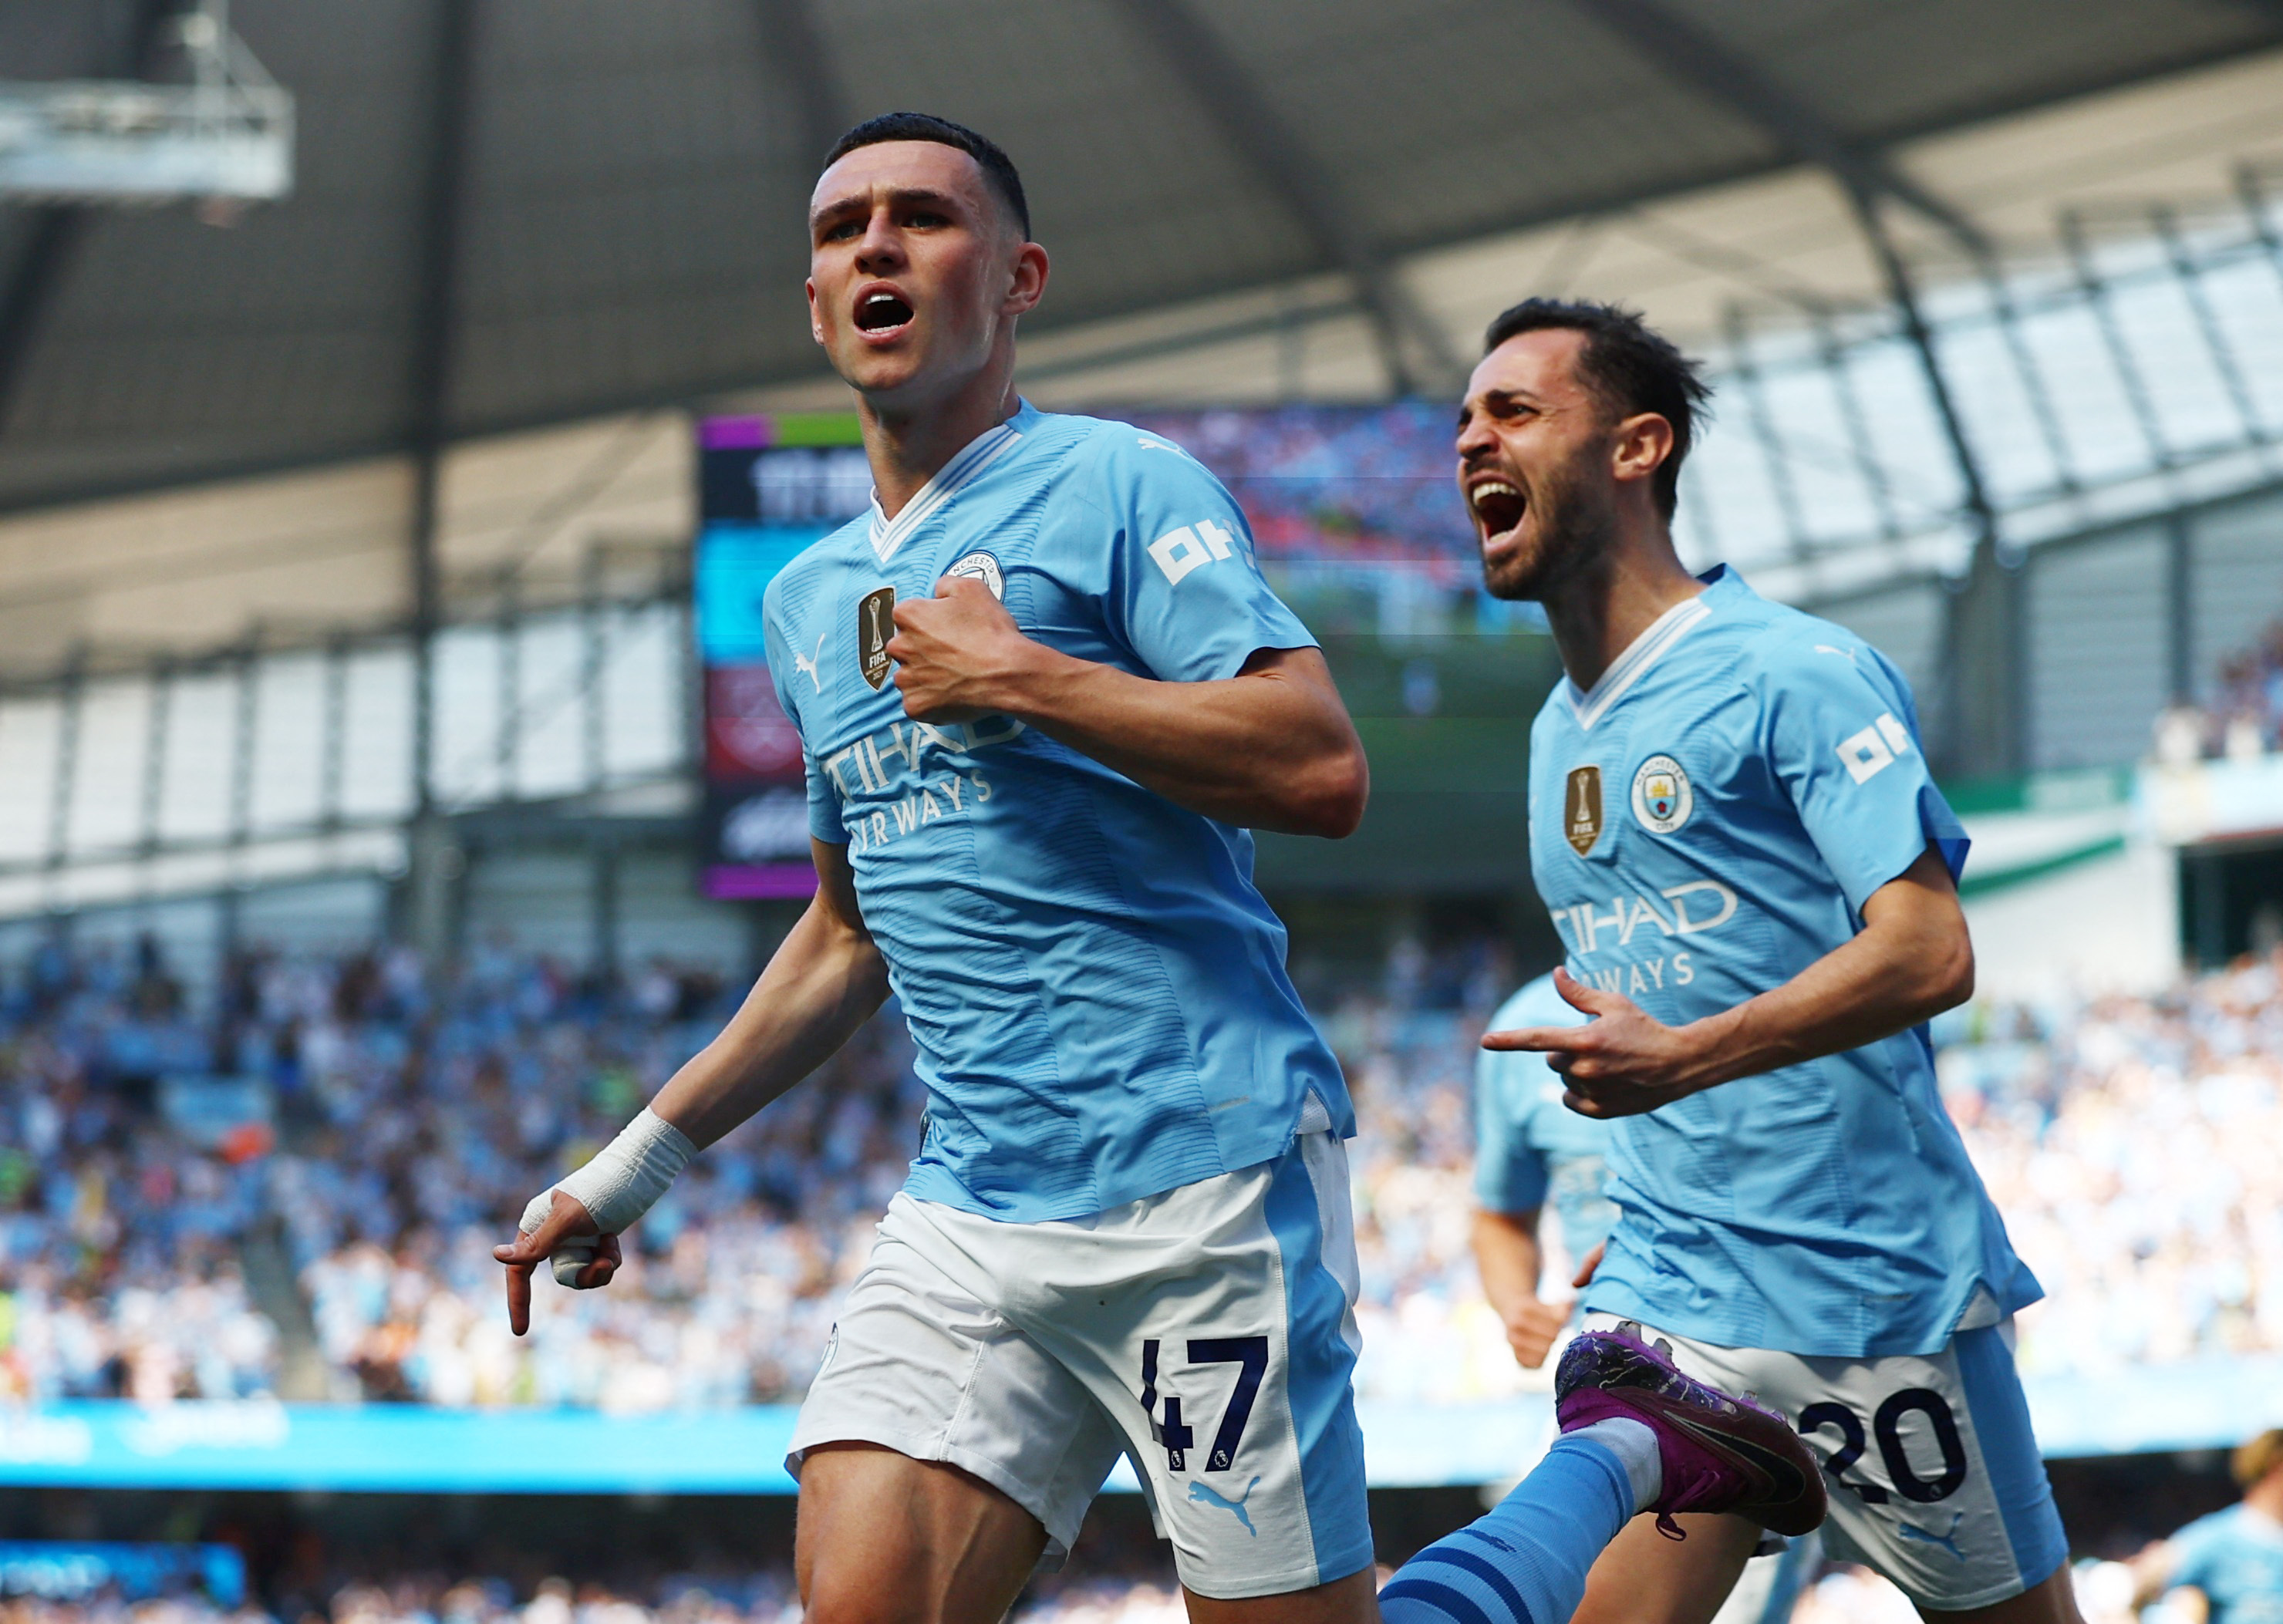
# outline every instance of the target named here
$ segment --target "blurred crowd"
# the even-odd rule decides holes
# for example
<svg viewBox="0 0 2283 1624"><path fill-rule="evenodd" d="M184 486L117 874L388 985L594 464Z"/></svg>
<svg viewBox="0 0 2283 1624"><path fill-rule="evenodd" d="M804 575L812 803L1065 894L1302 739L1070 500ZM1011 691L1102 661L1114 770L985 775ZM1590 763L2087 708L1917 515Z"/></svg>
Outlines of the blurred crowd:
<svg viewBox="0 0 2283 1624"><path fill-rule="evenodd" d="M2154 727L2157 758L2170 765L2186 765L2205 757L2251 759L2283 748L2283 620L2277 620L2250 647L2222 663L2217 688L2204 705L2178 705L2162 711Z"/></svg>
<svg viewBox="0 0 2283 1624"><path fill-rule="evenodd" d="M153 951L72 952L54 943L0 972L0 1398L241 1396L277 1392L297 1347L308 1374L288 1395L470 1405L534 1404L645 1410L798 1398L915 1142L923 1103L900 1025L887 1011L817 1077L705 1154L628 1239L627 1268L607 1291L573 1294L541 1280L529 1337L508 1334L492 1248L529 1196L588 1156L725 1019L736 993L712 976L659 964L610 985L572 977L543 960L484 950L439 986L409 952L242 957L198 1012ZM2283 1348L2283 982L2264 959L2144 998L1960 1012L1937 1031L1944 1093L2022 1251L2052 1296L2022 1317L2024 1366L2038 1373ZM1518 971L1488 935L1428 948L1407 937L1369 962L1295 971L1354 1085L1362 1128L1352 1151L1363 1284L1361 1392L1387 1400L1497 1398L1547 1379L1515 1368L1470 1262L1470 1082L1477 1036ZM1556 1227L1547 1277L1567 1278Z"/></svg>
<svg viewBox="0 0 2283 1624"><path fill-rule="evenodd" d="M2283 1132L2283 955L2272 955L2196 979L2162 998L2110 998L2043 1010L1973 1011L1953 1023L1938 1060L1945 1097L2021 1253L2044 1282L2049 1298L2022 1317L2021 1357L2026 1371L2100 1371L2128 1364L2283 1349L2283 1165L2274 1154Z"/></svg>

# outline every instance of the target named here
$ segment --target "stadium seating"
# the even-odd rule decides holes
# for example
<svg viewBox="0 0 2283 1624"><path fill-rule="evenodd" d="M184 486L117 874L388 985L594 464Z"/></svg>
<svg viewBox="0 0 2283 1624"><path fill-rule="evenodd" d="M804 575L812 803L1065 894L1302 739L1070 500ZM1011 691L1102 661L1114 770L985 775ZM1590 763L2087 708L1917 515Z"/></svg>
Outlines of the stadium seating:
<svg viewBox="0 0 2283 1624"><path fill-rule="evenodd" d="M0 977L0 1397L238 1397L275 1391L298 1340L322 1367L323 1396L463 1406L536 1405L651 1411L798 1398L914 1141L921 1105L907 1041L892 1017L877 1021L819 1077L708 1154L635 1233L622 1277L609 1291L577 1294L542 1283L530 1338L508 1336L491 1247L529 1193L586 1156L720 1023L729 995L712 979L654 965L612 990L578 981L546 962L485 950L440 989L403 952L240 960L211 1008L191 1015L159 961L52 947ZM2283 1178L2270 1153L2283 1134L2283 996L2275 963L2251 960L2154 998L1960 1012L1939 1030L1944 1091L2022 1249L2052 1296L2023 1317L2022 1357L2032 1377L2283 1347ZM1375 1399L1458 1401L1504 1396L1544 1379L1512 1367L1467 1252L1473 1039L1515 972L1489 940L1427 950L1406 942L1370 975L1300 974L1355 1084L1364 1131L1352 1149L1364 1283L1362 1393ZM186 1115L180 1102L214 1075L249 1081L270 1119L216 1126Z"/></svg>

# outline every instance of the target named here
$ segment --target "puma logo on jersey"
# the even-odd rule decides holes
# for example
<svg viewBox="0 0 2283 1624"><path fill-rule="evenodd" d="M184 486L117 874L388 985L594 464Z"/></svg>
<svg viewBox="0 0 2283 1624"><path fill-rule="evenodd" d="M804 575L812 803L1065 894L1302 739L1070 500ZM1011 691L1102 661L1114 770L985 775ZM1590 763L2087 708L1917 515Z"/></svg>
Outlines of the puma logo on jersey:
<svg viewBox="0 0 2283 1624"><path fill-rule="evenodd" d="M1877 774L1898 758L1911 753L1913 748L1910 734L1890 712L1882 712L1873 724L1840 742L1835 749L1853 781L1859 785Z"/></svg>
<svg viewBox="0 0 2283 1624"><path fill-rule="evenodd" d="M1233 550L1233 538L1226 528L1208 519L1168 532L1149 545L1147 552L1171 585L1176 585L1201 566L1230 557Z"/></svg>
<svg viewBox="0 0 2283 1624"><path fill-rule="evenodd" d="M1234 1499L1227 1498L1202 1481L1193 1480L1188 1486L1188 1497L1192 1502L1209 1504L1231 1512L1245 1528L1249 1535L1258 1538L1257 1529L1247 1513L1246 1503L1261 1479L1256 1474L1240 1496Z"/></svg>
<svg viewBox="0 0 2283 1624"><path fill-rule="evenodd" d="M822 645L830 631L821 632L814 649L810 655L805 656L796 652L792 657L796 669L811 676L816 693L821 695L822 682L818 662L821 657Z"/></svg>

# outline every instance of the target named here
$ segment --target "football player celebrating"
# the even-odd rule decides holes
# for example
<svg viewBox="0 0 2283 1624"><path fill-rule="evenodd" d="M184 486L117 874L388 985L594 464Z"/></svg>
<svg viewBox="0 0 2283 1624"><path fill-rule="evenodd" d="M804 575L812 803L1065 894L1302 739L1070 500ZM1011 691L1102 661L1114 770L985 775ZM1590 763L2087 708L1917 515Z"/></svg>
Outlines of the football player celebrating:
<svg viewBox="0 0 2283 1624"><path fill-rule="evenodd" d="M503 1262L513 1328L526 1328L535 1266L585 1288L607 1281L623 1232L693 1155L805 1076L895 991L929 1095L923 1139L801 1407L788 1464L801 1484L795 1568L807 1616L820 1624L996 1623L1037 1566L1059 1562L1117 1457L1131 1457L1200 1622L1367 1621L1377 1602L1352 1374L1357 1274L1343 1139L1354 1131L1348 1091L1285 975L1285 933L1253 885L1251 827L1343 836L1362 814L1367 769L1320 650L1261 578L1242 509L1184 451L1127 424L1037 412L1014 392L1015 331L1048 276L1014 165L982 136L931 116L891 113L852 128L830 152L810 203L808 305L814 337L856 394L876 493L871 514L807 548L769 585L764 613L773 675L804 744L817 893L735 1017L600 1156L533 1201ZM1475 1539L1388 1591L1390 1616L1541 1624L1566 1617L1601 1545L1638 1511L1734 1506L1780 1527L1820 1518L1813 1461L1780 1419L1695 1384L1638 1340L1583 1338L1562 1385L1563 1439Z"/></svg>
<svg viewBox="0 0 2283 1624"><path fill-rule="evenodd" d="M1532 873L1567 951L1560 991L1589 1022L1491 1033L1486 1047L1546 1053L1576 1111L1621 1121L1609 1154L1619 1218L1583 1301L1587 1328L1624 1328L1667 1353L1681 1370L1777 1409L1819 1448L1834 1491L1826 1550L1884 1573L1928 1614L2025 1623L2075 1620L2064 1541L2012 1362L2009 1317L2038 1296L1938 1099L1925 1022L1971 995L1974 958L1954 883L1967 843L1925 766L1908 685L1882 656L1844 628L1762 600L1729 568L1692 576L1671 540L1678 478L1706 392L1691 363L1630 312L1534 299L1494 321L1458 418L1458 478L1477 526L1489 591L1544 604L1567 673L1535 721L1529 764ZM1744 1519L1702 1518L1679 1544L1636 1522L1596 1565L1579 1624L1709 1620L1761 1536Z"/></svg>

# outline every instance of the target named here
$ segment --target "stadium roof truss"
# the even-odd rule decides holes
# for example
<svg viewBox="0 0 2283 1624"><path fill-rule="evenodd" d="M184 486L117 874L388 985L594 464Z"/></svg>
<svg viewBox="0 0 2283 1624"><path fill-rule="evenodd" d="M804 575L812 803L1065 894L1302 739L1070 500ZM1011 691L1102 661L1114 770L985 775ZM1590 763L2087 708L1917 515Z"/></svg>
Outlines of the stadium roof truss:
<svg viewBox="0 0 2283 1624"><path fill-rule="evenodd" d="M95 212L79 204L0 210L0 506L22 506L365 455L417 453L466 437L816 376L799 305L800 214L820 146L852 116L896 105L931 107L993 132L1022 160L1057 280L1044 332L1328 275L1367 316L1389 384L1447 392L1463 346L1401 274L1408 255L1808 163L1830 172L1883 243L1882 206L1900 206L1970 255L1989 252L1985 228L1891 159L1896 144L1965 123L2283 44L2283 6L2241 0L1004 0L986 7L904 0L689 0L644 8L577 0L530 8L480 0L238 0L230 25L296 98L295 195L216 230L186 210ZM109 0L0 14L0 58L23 80L181 76L163 42L169 0ZM1888 243L1890 292L1907 273Z"/></svg>

